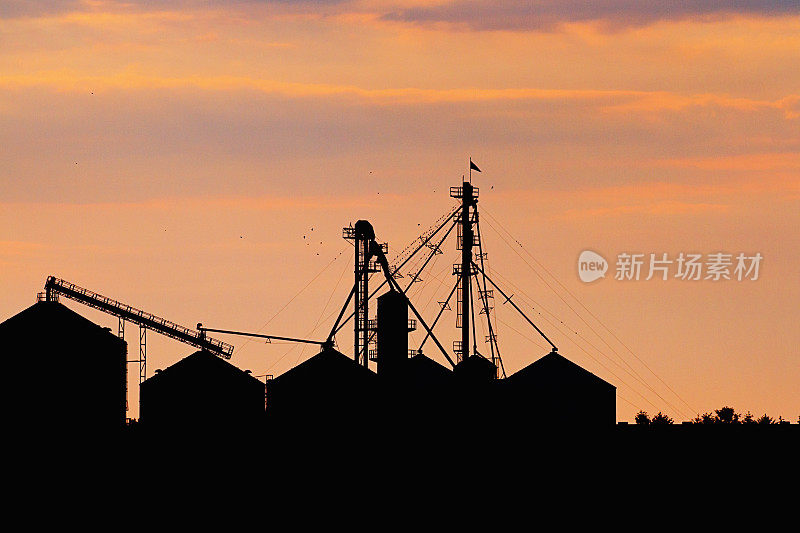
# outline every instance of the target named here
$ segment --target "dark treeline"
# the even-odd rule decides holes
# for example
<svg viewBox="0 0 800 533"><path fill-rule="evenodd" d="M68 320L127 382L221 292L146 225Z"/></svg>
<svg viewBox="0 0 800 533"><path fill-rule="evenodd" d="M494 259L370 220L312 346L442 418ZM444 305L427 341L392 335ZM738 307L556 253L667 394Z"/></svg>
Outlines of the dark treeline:
<svg viewBox="0 0 800 533"><path fill-rule="evenodd" d="M787 424L791 421L784 419L780 415L777 420L765 413L757 418L749 411L743 415L735 411L733 407L725 406L712 412L707 412L697 416L686 423L692 424L709 425L762 425ZM670 425L675 423L674 419L659 411L656 415L650 417L646 411L640 410L635 417L635 424L641 426L657 426ZM797 422L800 425L800 415L798 415Z"/></svg>

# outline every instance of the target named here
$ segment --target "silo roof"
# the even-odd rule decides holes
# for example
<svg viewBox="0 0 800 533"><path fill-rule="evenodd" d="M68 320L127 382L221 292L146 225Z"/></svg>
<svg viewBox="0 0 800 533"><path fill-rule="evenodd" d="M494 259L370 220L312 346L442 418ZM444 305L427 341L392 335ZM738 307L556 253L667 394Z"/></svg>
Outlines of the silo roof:
<svg viewBox="0 0 800 533"><path fill-rule="evenodd" d="M617 388L613 385L585 369L556 352L551 352L510 376L505 380L512 384L518 381L523 381L539 379L549 379L553 376L571 377L601 386Z"/></svg>
<svg viewBox="0 0 800 533"><path fill-rule="evenodd" d="M61 329L78 330L84 333L101 337L106 341L125 344L125 342L107 328L98 325L74 311L59 302L41 301L0 323L0 335L18 334L30 334L41 333L41 328L57 326Z"/></svg>
<svg viewBox="0 0 800 533"><path fill-rule="evenodd" d="M207 351L199 350L148 378L145 382L156 383L162 381L187 378L191 379L197 375L206 375L217 378L225 376L252 382L263 388L263 383L234 365Z"/></svg>
<svg viewBox="0 0 800 533"><path fill-rule="evenodd" d="M324 373L328 374L333 373L345 373L365 379L373 379L378 378L376 374L370 370L358 364L351 358L334 349L324 349L320 352L302 363L287 371L272 381L279 382L284 378L292 379L310 374Z"/></svg>

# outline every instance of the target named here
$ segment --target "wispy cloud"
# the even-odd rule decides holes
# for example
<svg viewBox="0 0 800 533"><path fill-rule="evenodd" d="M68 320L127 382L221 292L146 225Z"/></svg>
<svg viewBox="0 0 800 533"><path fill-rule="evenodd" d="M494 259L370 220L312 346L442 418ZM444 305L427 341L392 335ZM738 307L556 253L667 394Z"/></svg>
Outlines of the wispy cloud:
<svg viewBox="0 0 800 533"><path fill-rule="evenodd" d="M87 2L80 0L39 0L35 1L25 0L3 0L0 4L0 19L32 17L38 17L52 15L57 15L71 12L82 11L87 8Z"/></svg>
<svg viewBox="0 0 800 533"><path fill-rule="evenodd" d="M0 19L28 18L56 16L72 13L103 12L114 12L181 11L186 12L194 10L210 9L267 8L274 13L311 13L329 10L334 10L340 6L348 4L350 0L34 0L3 0L0 4Z"/></svg>
<svg viewBox="0 0 800 533"><path fill-rule="evenodd" d="M429 88L403 87L384 89L373 89L350 85L292 82L240 76L202 76L180 77L149 76L130 72L124 72L102 76L89 76L63 71L51 71L28 75L8 75L0 79L0 87L47 87L59 90L85 92L86 87L101 89L196 89L212 91L254 90L259 92L297 98L336 97L352 97L376 103L400 104L453 103L532 100L541 101L596 101L604 110L620 112L663 110L677 111L700 107L728 108L743 111L755 111L763 109L783 110L787 119L800 118L800 95L789 95L773 100L758 99L710 93L702 94L683 94L665 91L523 88L488 88L466 87L433 89Z"/></svg>
<svg viewBox="0 0 800 533"><path fill-rule="evenodd" d="M580 0L508 0L501 2L482 0L446 0L426 5L422 2L398 0L370 3L353 0L47 0L4 0L0 5L0 19L34 18L90 13L179 13L188 14L208 10L245 13L261 18L280 17L295 15L317 17L355 17L359 20L378 20L479 31L555 31L568 24L592 23L608 31L644 26L663 21L713 21L737 16L774 17L800 14L800 3L795 0L665 0L657 2L644 2L637 0L603 0L591 2Z"/></svg>
<svg viewBox="0 0 800 533"><path fill-rule="evenodd" d="M0 197L6 201L62 199L85 202L177 196L218 194L221 189L232 195L299 194L354 194L368 189L370 193L409 192L430 182L431 177L457 163L443 160L463 152L465 146L478 146L502 168L503 181L523 184L533 172L542 176L539 187L565 189L596 183L642 182L663 179L690 181L701 175L725 180L744 171L785 175L797 168L785 155L779 167L767 156L747 160L747 154L797 153L800 142L795 119L786 119L785 97L772 100L640 91L517 89L377 89L329 84L290 83L235 77L202 77L170 78L135 76L82 78L54 73L40 76L4 78L0 99L10 104L0 109L0 144L6 148L0 176ZM397 162L398 150L410 155ZM504 162L501 153L515 154Z"/></svg>
<svg viewBox="0 0 800 533"><path fill-rule="evenodd" d="M512 0L501 2L493 2L482 0L456 0L433 6L423 6L397 10L385 15L385 19L426 25L445 24L473 30L551 31L569 23L599 23L609 30L646 25L661 21L672 21L689 19L702 20L717 19L737 15L760 16L777 16L800 14L800 3L794 0L720 0L711 2L706 0L667 0L656 2L645 2L638 0L605 0L590 2L579 0Z"/></svg>

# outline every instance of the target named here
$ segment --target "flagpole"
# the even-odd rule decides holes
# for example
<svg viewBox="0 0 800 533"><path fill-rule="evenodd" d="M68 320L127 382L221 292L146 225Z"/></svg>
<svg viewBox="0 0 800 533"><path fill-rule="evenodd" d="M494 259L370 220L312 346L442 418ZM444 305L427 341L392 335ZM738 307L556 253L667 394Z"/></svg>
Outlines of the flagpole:
<svg viewBox="0 0 800 533"><path fill-rule="evenodd" d="M472 171L473 169L477 171L477 172L481 172L480 168L477 167L472 161L470 155L469 162L469 181L471 185L471 181Z"/></svg>

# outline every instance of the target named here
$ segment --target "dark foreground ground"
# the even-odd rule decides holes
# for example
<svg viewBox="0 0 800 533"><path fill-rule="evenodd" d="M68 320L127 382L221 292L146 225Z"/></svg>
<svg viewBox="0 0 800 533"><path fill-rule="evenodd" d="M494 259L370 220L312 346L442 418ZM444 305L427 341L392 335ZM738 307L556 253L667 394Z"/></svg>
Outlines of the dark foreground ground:
<svg viewBox="0 0 800 533"><path fill-rule="evenodd" d="M37 502L43 513L25 515L38 522L49 515L62 522L64 516L52 513L44 503L56 501L83 522L84 516L111 516L117 525L144 518L149 527L164 527L167 517L184 529L218 527L228 531L254 527L280 531L311 528L342 529L365 523L371 529L517 529L520 523L558 528L635 522L650 529L662 526L662 514L688 520L687 510L717 517L780 515L796 507L796 502L787 507L780 498L796 494L800 425L746 426L616 426L600 429L573 427L480 427L468 424L436 424L423 427L366 427L362 425L320 424L253 430L230 428L151 428L132 426L113 432L79 431L69 428L6 433L6 441L14 445L5 453L4 480L24 501ZM521 515L513 524L500 525L505 517Z"/></svg>
<svg viewBox="0 0 800 533"><path fill-rule="evenodd" d="M462 421L450 423L378 426L355 423L278 424L262 428L179 426L153 428L135 424L115 430L103 431L68 427L27 429L16 432L14 442L29 452L41 449L71 453L88 460L101 459L107 454L113 457L133 457L138 463L167 465L196 460L207 464L227 460L243 465L250 461L273 468L282 468L291 464L320 462L365 463L389 467L442 462L468 464L477 471L489 471L527 462L535 458L549 467L556 458L568 464L591 463L602 465L669 464L695 464L699 469L732 461L751 468L775 467L788 458L796 463L800 444L800 424L750 425L707 425L690 424L658 426L620 425L598 428L575 426L530 426L519 427L480 425Z"/></svg>

